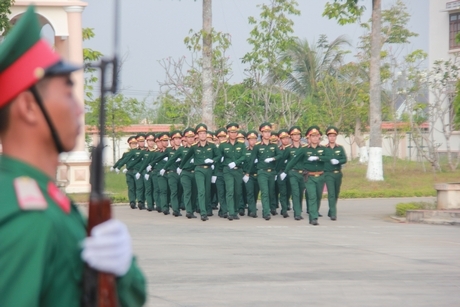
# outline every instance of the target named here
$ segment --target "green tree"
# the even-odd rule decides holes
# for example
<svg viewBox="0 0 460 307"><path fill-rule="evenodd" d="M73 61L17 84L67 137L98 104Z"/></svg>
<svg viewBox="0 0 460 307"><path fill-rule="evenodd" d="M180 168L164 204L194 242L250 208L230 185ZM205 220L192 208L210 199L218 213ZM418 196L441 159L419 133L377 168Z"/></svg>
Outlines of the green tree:
<svg viewBox="0 0 460 307"><path fill-rule="evenodd" d="M95 98L93 97L94 85L97 83L98 79L94 74L96 69L88 66L88 65L98 61L102 58L103 54L99 51L88 48L83 48L83 58L85 66L85 79L84 77L85 84L84 84L86 100L92 100ZM95 37L94 28L83 28L83 32L82 36L84 41L90 40Z"/></svg>
<svg viewBox="0 0 460 307"><path fill-rule="evenodd" d="M1 0L0 3L0 35L4 35L2 34L9 32L7 31L11 28L11 24L9 18L10 13L11 15L10 7L14 4L15 0Z"/></svg>

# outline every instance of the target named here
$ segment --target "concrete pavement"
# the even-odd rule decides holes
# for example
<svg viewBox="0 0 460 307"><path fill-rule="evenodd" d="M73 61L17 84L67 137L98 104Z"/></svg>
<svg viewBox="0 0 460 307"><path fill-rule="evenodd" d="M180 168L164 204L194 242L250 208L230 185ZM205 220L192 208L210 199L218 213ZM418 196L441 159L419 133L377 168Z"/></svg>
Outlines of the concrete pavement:
<svg viewBox="0 0 460 307"><path fill-rule="evenodd" d="M393 214L395 203L413 201L413 199L369 199L339 200L338 220L334 222L326 217L319 218L320 226L315 227L308 224L308 217L305 213L303 221L295 221L292 217L285 219L278 215L267 221L261 218L254 219L246 216L231 222L213 215L208 222L181 217L131 209L127 206L114 206L115 217L127 223L133 238L133 244L139 263L148 279L148 306L164 307L189 306L265 306L427 306L460 306L460 227L396 223L388 217ZM321 213L327 215L327 202L323 201ZM419 201L433 200L419 197Z"/></svg>

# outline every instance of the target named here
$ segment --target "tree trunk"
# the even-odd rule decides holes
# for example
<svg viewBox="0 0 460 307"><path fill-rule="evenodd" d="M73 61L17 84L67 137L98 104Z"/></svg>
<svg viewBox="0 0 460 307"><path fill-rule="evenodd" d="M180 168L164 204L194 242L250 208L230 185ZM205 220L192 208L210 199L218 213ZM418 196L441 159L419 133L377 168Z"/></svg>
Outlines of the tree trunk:
<svg viewBox="0 0 460 307"><path fill-rule="evenodd" d="M354 135L355 139L354 139L356 143L359 148L359 161L362 165L368 162L368 153L364 139L361 132L361 120L358 116L358 118L356 118Z"/></svg>
<svg viewBox="0 0 460 307"><path fill-rule="evenodd" d="M381 37L381 0L373 0L372 19L371 46L370 75L370 137L369 160L366 179L373 181L383 181L382 147L381 126L381 90L380 67Z"/></svg>
<svg viewBox="0 0 460 307"><path fill-rule="evenodd" d="M202 85L203 86L202 105L202 122L206 124L210 129L214 129L213 120L213 99L212 76L212 0L203 0L203 46L202 50L203 62Z"/></svg>

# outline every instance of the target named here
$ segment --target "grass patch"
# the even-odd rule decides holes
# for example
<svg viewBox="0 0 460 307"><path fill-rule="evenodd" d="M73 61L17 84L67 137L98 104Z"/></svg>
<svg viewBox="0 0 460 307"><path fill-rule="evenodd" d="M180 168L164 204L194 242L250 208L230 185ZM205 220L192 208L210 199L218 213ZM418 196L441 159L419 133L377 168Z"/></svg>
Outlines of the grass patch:
<svg viewBox="0 0 460 307"><path fill-rule="evenodd" d="M435 203L425 202L411 202L409 203L398 203L396 206L396 215L399 216L405 217L406 215L406 211L411 210L433 210L437 207Z"/></svg>

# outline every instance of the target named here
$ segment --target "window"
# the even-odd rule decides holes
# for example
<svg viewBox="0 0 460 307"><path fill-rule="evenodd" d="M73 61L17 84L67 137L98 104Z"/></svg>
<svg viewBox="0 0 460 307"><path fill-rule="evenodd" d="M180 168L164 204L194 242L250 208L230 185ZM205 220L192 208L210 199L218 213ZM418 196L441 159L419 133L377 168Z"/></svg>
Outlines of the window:
<svg viewBox="0 0 460 307"><path fill-rule="evenodd" d="M456 43L456 37L457 35L460 31L460 13L454 13L449 15L450 24L449 31L449 49L455 49L460 48L460 43Z"/></svg>

